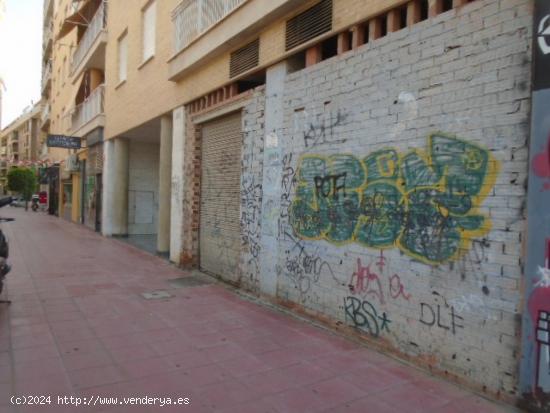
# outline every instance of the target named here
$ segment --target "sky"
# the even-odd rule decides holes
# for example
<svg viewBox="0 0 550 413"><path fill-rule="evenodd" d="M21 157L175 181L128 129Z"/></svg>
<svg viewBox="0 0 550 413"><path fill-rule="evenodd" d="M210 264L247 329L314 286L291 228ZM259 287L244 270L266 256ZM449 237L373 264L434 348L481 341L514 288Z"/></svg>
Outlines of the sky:
<svg viewBox="0 0 550 413"><path fill-rule="evenodd" d="M36 103L40 98L41 92L42 28L43 0L0 0L0 77L4 82L6 90L2 93L2 128L6 126L13 120L18 117L31 102ZM2 12L2 3L4 3L4 12Z"/></svg>

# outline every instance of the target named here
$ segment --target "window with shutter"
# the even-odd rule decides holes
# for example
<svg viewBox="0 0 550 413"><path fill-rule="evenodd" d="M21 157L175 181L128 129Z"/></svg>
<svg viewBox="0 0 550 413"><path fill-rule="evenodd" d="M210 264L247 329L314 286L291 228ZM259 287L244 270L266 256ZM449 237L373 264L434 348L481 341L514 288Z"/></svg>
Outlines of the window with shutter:
<svg viewBox="0 0 550 413"><path fill-rule="evenodd" d="M127 34L125 33L118 39L118 60L119 78L119 82L126 80L127 74Z"/></svg>
<svg viewBox="0 0 550 413"><path fill-rule="evenodd" d="M143 14L142 19L143 25L142 29L143 39L142 46L143 44L143 53L142 58L144 62L155 54L155 49L156 7L156 2L152 0L143 10Z"/></svg>

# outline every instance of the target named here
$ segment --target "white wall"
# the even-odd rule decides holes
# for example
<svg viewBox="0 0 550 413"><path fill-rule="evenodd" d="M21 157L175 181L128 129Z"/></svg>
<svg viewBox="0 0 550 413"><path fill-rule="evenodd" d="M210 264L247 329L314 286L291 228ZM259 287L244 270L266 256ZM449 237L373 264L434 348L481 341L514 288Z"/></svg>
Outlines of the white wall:
<svg viewBox="0 0 550 413"><path fill-rule="evenodd" d="M158 190L159 182L159 144L153 143L131 142L129 154L129 191L128 214L128 235L156 234L158 225L158 204L159 194Z"/></svg>

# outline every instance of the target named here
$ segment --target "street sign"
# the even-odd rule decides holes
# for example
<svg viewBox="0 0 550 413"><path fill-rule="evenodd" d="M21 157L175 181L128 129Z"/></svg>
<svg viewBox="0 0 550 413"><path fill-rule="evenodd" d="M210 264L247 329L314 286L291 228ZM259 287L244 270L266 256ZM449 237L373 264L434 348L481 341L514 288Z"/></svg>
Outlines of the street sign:
<svg viewBox="0 0 550 413"><path fill-rule="evenodd" d="M47 147L57 147L71 149L77 149L81 148L81 139L77 137L68 136L64 135L53 135L49 134L47 137Z"/></svg>

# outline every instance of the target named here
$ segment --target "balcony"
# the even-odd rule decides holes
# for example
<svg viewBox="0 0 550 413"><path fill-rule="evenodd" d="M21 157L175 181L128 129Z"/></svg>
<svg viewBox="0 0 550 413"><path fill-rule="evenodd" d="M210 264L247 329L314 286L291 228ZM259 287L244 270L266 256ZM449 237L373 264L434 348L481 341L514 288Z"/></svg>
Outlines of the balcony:
<svg viewBox="0 0 550 413"><path fill-rule="evenodd" d="M42 94L47 97L47 92L48 92L51 85L52 64L51 60L48 60L48 61L44 66L42 74Z"/></svg>
<svg viewBox="0 0 550 413"><path fill-rule="evenodd" d="M72 133L77 134L77 136L83 136L97 127L104 126L104 85L100 85L95 89L92 92L82 103L75 107L70 116L70 128Z"/></svg>
<svg viewBox="0 0 550 413"><path fill-rule="evenodd" d="M48 56L51 52L52 51L53 39L53 30L50 24L48 24L45 28L44 26L43 35L43 55L44 57Z"/></svg>
<svg viewBox="0 0 550 413"><path fill-rule="evenodd" d="M44 0L43 8L43 12L44 20L50 19L53 13L53 0Z"/></svg>
<svg viewBox="0 0 550 413"><path fill-rule="evenodd" d="M48 102L43 108L41 113L40 122L41 127L40 125L42 131L46 132L49 130L50 120L50 105Z"/></svg>
<svg viewBox="0 0 550 413"><path fill-rule="evenodd" d="M243 39L250 38L253 33L258 33L271 23L303 6L303 0L271 0L267 1L239 0L184 0L172 12L173 29L175 34L174 43L174 54L169 60L169 80L176 82L198 67L219 56L234 49L238 46L243 46Z"/></svg>
<svg viewBox="0 0 550 413"><path fill-rule="evenodd" d="M74 81L79 73L88 68L105 68L105 47L107 40L106 28L107 14L106 3L102 2L90 22L85 33L82 37L72 58L71 69L71 73Z"/></svg>
<svg viewBox="0 0 550 413"><path fill-rule="evenodd" d="M212 27L223 19L238 7L248 0L183 0L172 13L172 20L174 24L175 32L175 40L174 44L175 48L174 52L178 53Z"/></svg>

